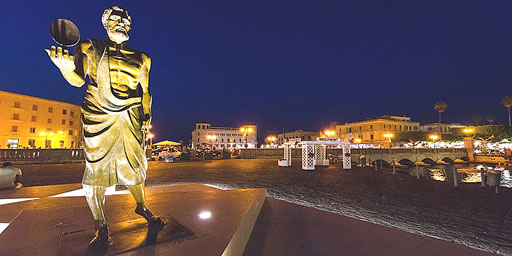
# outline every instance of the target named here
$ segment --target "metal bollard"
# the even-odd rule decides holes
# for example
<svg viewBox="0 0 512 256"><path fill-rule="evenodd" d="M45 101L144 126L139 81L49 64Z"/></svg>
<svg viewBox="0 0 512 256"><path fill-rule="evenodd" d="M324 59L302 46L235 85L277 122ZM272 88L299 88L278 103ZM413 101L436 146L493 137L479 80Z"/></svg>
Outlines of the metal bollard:
<svg viewBox="0 0 512 256"><path fill-rule="evenodd" d="M481 187L485 187L486 186L485 181L485 174L483 169L480 170L481 178Z"/></svg>
<svg viewBox="0 0 512 256"><path fill-rule="evenodd" d="M375 171L377 171L377 164L378 164L376 160L374 166L375 167Z"/></svg>
<svg viewBox="0 0 512 256"><path fill-rule="evenodd" d="M396 170L395 161L393 160L392 162L393 174L396 174Z"/></svg>
<svg viewBox="0 0 512 256"><path fill-rule="evenodd" d="M457 171L455 167L453 166L451 166L452 170L454 183L454 187L458 187Z"/></svg>

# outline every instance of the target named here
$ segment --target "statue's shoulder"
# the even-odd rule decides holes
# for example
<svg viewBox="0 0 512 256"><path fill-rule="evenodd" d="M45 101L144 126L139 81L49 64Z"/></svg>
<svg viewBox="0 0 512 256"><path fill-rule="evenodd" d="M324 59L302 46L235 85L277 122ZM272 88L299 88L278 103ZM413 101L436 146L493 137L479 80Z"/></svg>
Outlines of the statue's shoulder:
<svg viewBox="0 0 512 256"><path fill-rule="evenodd" d="M81 52L85 54L89 54L98 49L104 48L105 43L101 40L91 39L87 39L83 40L80 40L76 46L75 47L76 50L80 50Z"/></svg>
<svg viewBox="0 0 512 256"><path fill-rule="evenodd" d="M139 58L146 64L150 64L151 60L148 54L144 52L137 50L136 50L132 48L126 47L126 50L134 52L138 57Z"/></svg>

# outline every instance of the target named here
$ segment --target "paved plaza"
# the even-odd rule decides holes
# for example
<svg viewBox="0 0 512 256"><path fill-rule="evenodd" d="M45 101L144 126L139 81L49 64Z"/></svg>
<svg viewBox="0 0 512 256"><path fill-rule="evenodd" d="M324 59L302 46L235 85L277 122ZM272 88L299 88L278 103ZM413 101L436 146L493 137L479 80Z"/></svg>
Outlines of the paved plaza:
<svg viewBox="0 0 512 256"><path fill-rule="evenodd" d="M314 171L302 171L298 165L299 161L295 161L293 167L277 167L277 160L265 159L254 159L248 160L234 159L232 160L190 161L172 163L158 162L150 162L146 185L151 187L165 185L191 183L201 183L229 189L236 188L266 188L269 196L298 204L336 213L403 230L413 233L434 237L486 251L507 255L512 254L512 190L503 188L497 196L492 188L480 188L480 184L462 184L455 189L450 183L423 179L418 180L414 177L402 174L393 175L390 171L377 171L367 168L355 168L351 170L342 170L340 166L332 165L327 168L318 168ZM74 183L79 183L83 172L84 164L50 164L48 165L21 165L24 175L24 182L26 186Z"/></svg>

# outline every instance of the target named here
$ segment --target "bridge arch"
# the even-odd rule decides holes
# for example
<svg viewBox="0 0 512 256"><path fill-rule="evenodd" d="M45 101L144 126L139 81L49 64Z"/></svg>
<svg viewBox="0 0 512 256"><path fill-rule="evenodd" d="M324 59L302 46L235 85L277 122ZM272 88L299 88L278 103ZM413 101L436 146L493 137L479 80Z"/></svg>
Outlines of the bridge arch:
<svg viewBox="0 0 512 256"><path fill-rule="evenodd" d="M428 164L432 165L435 164L435 161L430 158L423 158L425 159L421 160L422 162Z"/></svg>
<svg viewBox="0 0 512 256"><path fill-rule="evenodd" d="M447 163L451 163L450 164L454 163L454 160L449 157L446 157L441 160Z"/></svg>
<svg viewBox="0 0 512 256"><path fill-rule="evenodd" d="M374 161L371 163L374 167L376 163L378 167L382 166L385 167L389 167L391 166L390 163L389 163L386 161L382 159L378 159Z"/></svg>
<svg viewBox="0 0 512 256"><path fill-rule="evenodd" d="M409 167L410 167L414 166L414 162L409 159L402 159L399 161L397 162L401 164L401 165L405 165Z"/></svg>

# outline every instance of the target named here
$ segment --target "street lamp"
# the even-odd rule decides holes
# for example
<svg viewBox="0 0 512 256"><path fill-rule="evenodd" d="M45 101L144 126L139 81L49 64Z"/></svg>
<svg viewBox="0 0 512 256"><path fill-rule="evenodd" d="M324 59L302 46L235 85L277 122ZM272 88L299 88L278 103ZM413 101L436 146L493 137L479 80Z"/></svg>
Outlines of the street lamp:
<svg viewBox="0 0 512 256"><path fill-rule="evenodd" d="M45 137L45 148L50 148L51 150L51 137L55 134L52 132L47 132L41 131L39 135ZM48 144L48 136L50 136L50 141Z"/></svg>
<svg viewBox="0 0 512 256"><path fill-rule="evenodd" d="M462 130L464 131L463 132L468 135L468 136L474 132L474 129L470 128L466 128Z"/></svg>
<svg viewBox="0 0 512 256"><path fill-rule="evenodd" d="M211 148L213 151L213 141L217 138L216 135L207 135L208 142L209 140L211 144Z"/></svg>
<svg viewBox="0 0 512 256"><path fill-rule="evenodd" d="M152 149L152 141L154 137L154 134L153 133L149 133L148 136L148 137L150 141L150 149Z"/></svg>
<svg viewBox="0 0 512 256"><path fill-rule="evenodd" d="M430 140L431 138L434 144L434 149L435 147L435 141L440 138L439 137L437 134L433 134L429 136Z"/></svg>
<svg viewBox="0 0 512 256"><path fill-rule="evenodd" d="M336 132L333 130L325 130L324 133L327 137L332 137L336 135Z"/></svg>
<svg viewBox="0 0 512 256"><path fill-rule="evenodd" d="M269 135L266 139L266 140L269 144L271 148L272 147L274 142L278 141L277 140L277 137L272 135L270 137Z"/></svg>
<svg viewBox="0 0 512 256"><path fill-rule="evenodd" d="M393 136L395 135L391 133L387 133L382 136L386 138L387 138L389 142L389 148L393 147L392 146L392 143L391 138L395 137Z"/></svg>
<svg viewBox="0 0 512 256"><path fill-rule="evenodd" d="M247 138L248 134L253 132L253 128L251 127L241 127L240 130L243 134L242 142L243 141L244 141L244 145L247 145Z"/></svg>

